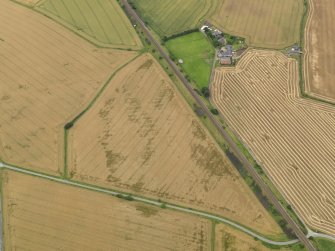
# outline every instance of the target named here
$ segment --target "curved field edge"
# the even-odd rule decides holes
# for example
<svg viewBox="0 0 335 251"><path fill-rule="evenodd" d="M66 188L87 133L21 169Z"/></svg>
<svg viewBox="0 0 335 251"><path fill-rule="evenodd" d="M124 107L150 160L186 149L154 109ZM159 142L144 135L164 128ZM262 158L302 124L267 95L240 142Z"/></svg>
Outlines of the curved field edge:
<svg viewBox="0 0 335 251"><path fill-rule="evenodd" d="M288 135L282 131L285 129L279 129L274 132L272 127L265 130L264 134L265 136L260 137L259 134L264 131L264 128L258 128L258 130L255 129L255 124L259 124L263 121L263 117L259 116L254 116L254 123L250 118L243 120L246 110L250 107L256 106L259 111L268 111L272 106L266 109L259 105L262 102L268 102L268 97L270 94L266 96L259 94L253 94L256 96L261 95L256 99L249 97L251 94L243 98L249 101L243 102L241 97L239 100L235 94L240 92L245 93L252 92L249 90L255 91L251 88L256 88L260 82L259 82L262 77L256 74L254 67L249 68L245 65L250 64L252 53L248 52L247 59L240 61L240 65L238 64L236 70L235 68L227 69L224 72L225 76L217 74L217 79L221 79L219 84L219 81L214 85L215 91L213 91L221 95L214 95L216 102L217 106L220 107L224 117L229 120L226 122L229 124L233 124L235 129L238 131L238 135L242 138L244 143L247 142L248 149L252 149L253 155L257 157L255 158L262 161L257 163L262 163L262 165L273 166L273 162L269 162L270 157L265 157L256 146L257 144L252 142L258 142L260 138L264 138L264 143L259 145L264 145L267 140L271 140L274 136L277 141L278 139L276 135L277 131L281 133L283 137ZM321 202L313 207L309 206L307 211L305 203L296 203L298 202L292 204L299 214L301 216L303 216L303 220L309 225L328 233L332 234L334 230L331 227L331 207L332 200L331 191L333 188L330 184L326 189L325 185L322 185L324 188L324 193L325 199L320 200L315 197L321 197L315 194L318 192L313 192L314 195L308 200L313 201L317 200ZM305 117L310 117L312 112L315 116L321 116L321 114L329 114L329 119L324 117L323 123L332 123L330 119L333 119L330 114L334 113L333 107L325 105L321 103L317 102L311 102L305 99L301 99L299 95L298 77L297 71L298 73L297 67L292 68L293 64L290 68L289 80L288 86L287 88L285 84L285 90L284 94L287 96L288 102L284 103L283 106L285 108L287 104L292 104L293 113L298 109L307 109L303 112ZM298 170L302 169L305 172L299 172L299 177L302 177L306 184L313 183L306 181L306 175L302 173L309 172L307 173L313 172L314 169L308 169L306 165L298 161L297 167L294 165L292 166ZM264 74L270 74L269 68L262 68L260 64L260 60L265 61L266 55L271 56L271 52L267 52L263 51L263 56L256 60L258 63L260 68L263 69ZM241 85L245 88L239 87L233 88L232 81L237 81L236 79L244 78L245 83L250 81L250 85ZM285 189L285 198L291 198L287 201L291 201L292 199L297 197L295 193L291 192L293 190L287 186ZM323 172L329 173L329 164L327 160L323 160L321 165L317 165L314 163L315 166L320 166L319 170L325 170ZM279 123L271 121L275 119L269 114L266 123L271 123L278 126L278 128L287 128L284 126L279 126ZM241 115L231 115L234 113L228 112L227 106L233 110L238 109ZM308 139L305 144L306 144L310 147L306 147L307 151L311 150L310 146L316 148L317 148L317 145L312 145L309 143L311 139ZM299 129L298 132L306 131L306 135L310 135L311 130L307 130L305 125L302 127L306 130ZM270 180L277 181L282 184L282 179L279 177L275 178L275 177ZM291 130L296 129L297 127L295 121L297 120L292 120L293 122ZM244 127L242 126L244 123L247 127L248 125L249 131L253 131L248 134ZM314 179L319 181L319 178L326 179L327 176L323 175L323 176L318 176ZM269 169L275 176L279 175L273 168ZM237 108L233 108L227 105L230 103L234 103ZM282 88L282 85L278 85L272 88L278 91L279 87ZM315 153L315 158L321 154L318 149ZM272 150L275 154L276 151L280 152L278 147L276 147ZM329 145L325 151L329 154L331 150ZM284 167L281 170L286 166L286 169L290 169L290 165L286 165L280 164ZM286 178L292 179L293 175L287 175ZM320 207L325 208L325 211L318 211ZM281 61L285 62L283 54L281 55ZM314 186L320 186L321 184L318 181ZM289 59L285 58L291 62L294 63L294 59ZM281 191L283 191L283 186L278 186ZM306 151L304 150L299 150L299 147L296 147L297 151ZM331 184L328 177L326 182ZM274 65L270 67L276 67L276 63L272 63ZM282 53L276 53L278 57ZM225 84L223 84L223 77L225 80ZM270 57L268 61L274 59ZM316 143L320 144L320 141L316 141ZM295 158L291 156L286 158ZM304 121L306 118L301 117ZM245 72L244 68L248 68ZM329 130L329 126L327 126L327 130ZM279 185L275 181L274 184ZM245 75L250 77L245 78ZM267 76L262 78L267 79ZM267 156L271 155L269 152ZM266 61L268 65L270 63ZM305 137L301 137L302 140ZM249 141L251 137L252 141ZM329 140L325 141L329 143ZM264 171L268 171L265 168ZM320 171L317 173L320 175ZM316 175L314 172L312 175ZM312 188L308 188L309 191ZM295 198L294 201L298 201ZM242 113L243 109L245 112ZM257 52L260 54L262 52ZM298 191L300 189L295 189ZM252 75L250 71L252 71ZM272 79L272 83L274 83ZM272 111L273 107L270 111ZM256 121L261 120L258 122Z"/></svg>
<svg viewBox="0 0 335 251"><path fill-rule="evenodd" d="M63 163L63 136L62 128L68 119L79 112L84 105L93 97L99 88L115 69L135 56L135 52L121 51L109 49L98 49L58 24L25 7L9 1L1 1L1 7L5 10L2 18L2 56L8 60L2 60L2 66L5 70L0 73L2 81L0 86L2 99L2 111L1 115L2 125L1 142L3 146L1 150L2 159L12 164L25 166L36 170L55 173L61 172ZM18 118L14 120L15 114L21 114ZM20 13L20 19L16 18L16 13ZM15 71L20 68L20 75ZM6 26L6 22L12 24Z"/></svg>
<svg viewBox="0 0 335 251"><path fill-rule="evenodd" d="M55 21L73 32L82 38L88 41L94 45L98 47L105 48L110 48L124 50L141 50L143 47L142 43L131 23L118 2L114 3L117 5L118 12L120 13L122 20L120 20L127 28L128 36L130 36L134 43L130 44L115 43L111 42L109 43L103 42L82 30L81 28L76 28L74 24L68 22L61 17L56 15L47 9L43 7L43 4L51 0L42 0L33 6L25 6L30 8L38 12L46 17L51 19ZM16 3L25 5L16 0L10 0ZM107 36L114 36L111 34L107 31ZM109 15L113 15L110 12ZM94 13L94 10L91 11ZM85 14L82 15L85 17ZM70 13L71 16L71 12Z"/></svg>
<svg viewBox="0 0 335 251"><path fill-rule="evenodd" d="M283 247L295 245L300 241L296 239L292 240L277 240L274 236L270 237L266 236L238 223L217 215L195 209L166 202L159 199L158 200L150 199L146 197L136 195L117 190L105 188L103 187L81 182L64 179L58 176L53 176L25 169L20 167L9 165L4 163L0 163L0 174L5 172L10 173L16 173L19 175L28 176L54 183L57 183L61 185L66 186L83 189L85 191L89 191L108 196L114 197L125 200L129 203L134 202L138 202L144 205L152 206L170 210L188 215L195 216L199 219L206 219L213 222L212 227L216 224L220 224L240 232L244 235L250 236L259 240L266 246L269 245L277 249L282 246ZM0 176L0 183L2 184L1 174Z"/></svg>
<svg viewBox="0 0 335 251"><path fill-rule="evenodd" d="M143 54L141 53L140 53L114 71L105 82L102 86L86 106L79 111L70 118L67 121L64 125L62 129L64 137L63 159L64 163L62 176L63 174L64 178L71 178L72 175L69 174L68 165L68 135L69 131L80 118L85 115L85 113L89 111L94 105L98 100L110 83L115 75L124 68Z"/></svg>
<svg viewBox="0 0 335 251"><path fill-rule="evenodd" d="M69 170L70 176L71 178L73 174L78 173L74 176L79 176L74 179L80 180L83 182L87 182L100 185L100 186L111 187L125 191L137 194L146 194L147 196L147 193L141 193L139 189L144 185L147 183L145 182L140 184L140 183L132 184L134 185L132 189L129 189L132 187L126 188L126 187L122 185L122 186L115 184L114 185L110 184L106 184L100 178L98 179L99 176L95 176L94 173L90 172L86 176L87 171L80 174L80 168L79 168L81 165L75 169L73 169L73 164L69 164ZM119 155L116 155L115 151L112 156L120 161L124 158ZM159 199L159 198L168 201L161 195L156 195L150 194L150 196ZM77 125L77 123L75 123L73 127L74 128L69 130L70 134L72 130L76 129ZM102 171L97 171L97 173L106 172L102 170L107 167L97 169ZM88 175L89 180L83 180L81 179ZM72 146L68 146L69 151L72 152L73 147ZM183 203L186 207L192 204L188 203L184 202L186 203ZM246 187L249 191L249 189L246 185L242 179L241 181ZM109 85L111 89L115 84L115 83L111 85ZM95 106L91 109L100 109ZM71 139L70 138L69 144L73 144ZM121 91L120 87L113 87L119 89L120 93ZM253 203L259 203L257 199L255 198L256 201ZM176 200L168 200L173 203ZM86 143L84 144L81 143L80 145L87 145ZM100 114L102 115L106 112L104 110L104 112ZM70 156L73 156L73 153L70 153ZM111 177L107 179L115 179ZM254 197L254 196L251 192L251 196ZM273 236L273 238L277 238L274 235ZM80 119L79 122L83 123ZM78 141L78 136L77 139L76 141ZM110 162L111 164L114 162ZM265 210L266 214L269 214L266 212ZM264 206L259 205L262 207ZM271 221L273 221L272 218ZM113 83L113 78L112 81ZM94 120L89 120L92 121ZM91 127L94 128L96 127ZM100 179L101 181L98 180Z"/></svg>
<svg viewBox="0 0 335 251"><path fill-rule="evenodd" d="M51 181L10 171L1 171L3 197L2 201L4 226L4 236L6 251L12 245L29 247L33 250L39 250L44 245L69 250L90 250L98 248L105 251L111 247L119 247L128 250L136 250L140 244L146 250L159 250L173 247L180 250L189 245L194 249L209 250L210 240L211 224L209 220L171 210L167 210L140 202L132 202L94 191ZM75 236L71 236L75 232Z"/></svg>

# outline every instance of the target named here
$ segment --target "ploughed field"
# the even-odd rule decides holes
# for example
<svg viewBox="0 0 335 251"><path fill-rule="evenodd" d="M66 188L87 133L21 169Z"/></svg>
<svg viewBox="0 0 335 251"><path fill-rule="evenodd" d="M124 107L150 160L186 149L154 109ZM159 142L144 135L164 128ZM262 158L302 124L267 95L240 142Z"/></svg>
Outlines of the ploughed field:
<svg viewBox="0 0 335 251"><path fill-rule="evenodd" d="M271 48L283 48L300 41L300 28L303 11L303 0L264 0L223 0L220 4L215 13L210 17L210 21L227 33L238 35L247 39L247 43L251 46Z"/></svg>
<svg viewBox="0 0 335 251"><path fill-rule="evenodd" d="M278 226L266 211L210 135L205 130L192 110L175 89L171 81L152 56L145 54L129 64L115 75L104 92L91 109L80 118L69 131L68 142L68 162L69 176L77 180L117 189L149 197L193 207L222 215L245 225L267 235L276 235L282 233Z"/></svg>
<svg viewBox="0 0 335 251"><path fill-rule="evenodd" d="M61 184L31 176L4 171L2 186L3 196L2 200L4 231L5 235L4 240L5 250L137 250L190 250L210 250L211 228L211 222L205 219L169 210L162 209L139 203L126 201L100 193Z"/></svg>
<svg viewBox="0 0 335 251"><path fill-rule="evenodd" d="M256 50L249 50L235 68L223 68L216 70L212 90L212 100L221 112L229 125L232 127L262 165L264 169L306 223L313 228L329 234L335 235L335 133L335 108L318 102L300 98L298 65L295 60L289 59L279 52L275 52Z"/></svg>
<svg viewBox="0 0 335 251"><path fill-rule="evenodd" d="M46 0L36 5L36 9L47 15L66 26L72 29L80 35L101 46L108 47L131 49L140 49L142 46L141 42L130 22L117 1L103 0L86 1L78 0L68 0L64 1L54 0Z"/></svg>
<svg viewBox="0 0 335 251"><path fill-rule="evenodd" d="M334 40L335 29L334 25L335 1L329 0L320 1L314 0L309 0L310 11L305 30L305 44L304 67L304 72L305 88L307 92L313 96L330 101L335 103L335 47L333 42Z"/></svg>
<svg viewBox="0 0 335 251"><path fill-rule="evenodd" d="M0 46L1 50L0 59L0 158L9 163L40 171L57 174L63 166L63 126L90 101L98 90L116 69L134 57L136 53L125 51L119 51L96 48L60 25L42 15L10 1L0 0L0 7L2 11L0 17Z"/></svg>

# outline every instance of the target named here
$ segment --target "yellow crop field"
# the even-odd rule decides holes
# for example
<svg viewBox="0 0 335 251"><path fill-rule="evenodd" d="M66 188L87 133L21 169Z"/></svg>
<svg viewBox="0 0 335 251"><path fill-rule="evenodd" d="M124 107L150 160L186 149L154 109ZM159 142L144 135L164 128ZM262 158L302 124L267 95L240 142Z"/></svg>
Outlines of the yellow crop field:
<svg viewBox="0 0 335 251"><path fill-rule="evenodd" d="M12 172L3 172L3 213L5 250L134 250L163 250L210 250L211 222L205 219L189 215L134 202L129 202L103 194L53 182L35 177Z"/></svg>
<svg viewBox="0 0 335 251"><path fill-rule="evenodd" d="M231 251L229 250L236 251L269 251L274 250L263 245L261 241L256 240L252 237L248 235L233 228L227 226L223 224L216 224L215 229L215 250L220 251ZM292 249L286 248L279 248L279 247L275 250L283 251L287 251Z"/></svg>
<svg viewBox="0 0 335 251"><path fill-rule="evenodd" d="M211 22L226 32L243 37L247 38L247 43L251 46L271 48L283 48L293 44L299 41L301 20L303 15L303 0L264 0L223 0L214 15L209 17Z"/></svg>
<svg viewBox="0 0 335 251"><path fill-rule="evenodd" d="M256 50L249 50L235 68L224 68L216 70L211 92L213 96L212 100L219 109L228 123L236 132L262 165L265 171L278 187L292 206L310 227L329 234L335 235L335 143L335 108L315 101L300 98L298 62L288 58L279 52L275 52Z"/></svg>
<svg viewBox="0 0 335 251"><path fill-rule="evenodd" d="M53 21L18 4L8 1L0 1L0 8L3 12L0 16L0 44L1 50L0 59L0 158L9 163L45 172L56 174L63 165L63 126L86 105L117 68L129 61L136 55L134 52L99 49L87 42Z"/></svg>
<svg viewBox="0 0 335 251"><path fill-rule="evenodd" d="M305 88L308 93L319 98L327 100L335 103L335 87L334 83L335 77L335 70L334 66L335 62L335 48L333 43L334 39L335 29L334 25L329 25L334 22L335 2L331 0L321 1L309 0L310 11L305 30L305 39L304 70Z"/></svg>
<svg viewBox="0 0 335 251"><path fill-rule="evenodd" d="M47 15L71 29L80 35L101 46L108 47L128 49L141 49L142 47L141 41L131 23L123 11L118 1L104 0L85 1L79 0L68 0L64 1L54 0L45 0L39 3L38 2L36 9Z"/></svg>
<svg viewBox="0 0 335 251"><path fill-rule="evenodd" d="M105 91L96 103L69 131L68 150L69 167L70 176L74 179L147 196L198 208L220 214L242 223L267 235L276 235L282 233L278 226L266 211L224 154L211 137L203 128L200 122L188 105L176 91L171 81L152 56L145 54L133 61L115 75Z"/></svg>

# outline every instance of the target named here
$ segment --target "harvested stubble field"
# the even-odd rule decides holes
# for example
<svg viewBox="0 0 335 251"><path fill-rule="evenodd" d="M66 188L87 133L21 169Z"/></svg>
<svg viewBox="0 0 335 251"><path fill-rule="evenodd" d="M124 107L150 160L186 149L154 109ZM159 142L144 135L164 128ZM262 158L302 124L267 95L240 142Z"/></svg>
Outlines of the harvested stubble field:
<svg viewBox="0 0 335 251"><path fill-rule="evenodd" d="M103 194L57 183L31 176L12 172L3 172L3 210L5 250L140 250L171 250L210 250L211 224L208 220L186 214L134 202L129 202Z"/></svg>
<svg viewBox="0 0 335 251"><path fill-rule="evenodd" d="M335 1L329 0L319 1L313 0L309 0L310 11L305 30L305 42L304 67L304 71L305 87L306 91L312 95L335 103L335 86L334 82L335 78L335 49L334 42L335 26L333 25L334 21L335 7Z"/></svg>
<svg viewBox="0 0 335 251"><path fill-rule="evenodd" d="M213 16L209 17L211 22L226 32L243 37L247 38L247 43L251 46L271 48L283 48L299 41L300 31L300 26L303 13L303 0L252 0L224 0L219 7Z"/></svg>
<svg viewBox="0 0 335 251"><path fill-rule="evenodd" d="M36 9L65 25L69 27L82 36L99 45L106 47L140 49L142 46L141 42L130 22L117 1L105 0L86 1L78 0L68 0L64 1L54 0L46 0L39 3Z"/></svg>
<svg viewBox="0 0 335 251"><path fill-rule="evenodd" d="M311 227L326 233L335 235L335 133L334 129L335 123L335 108L321 103L300 98L298 65L296 61L288 58L278 52L250 50L246 54L235 68L223 68L216 71L212 88L213 102L218 107L228 123L236 132L260 162L267 173L306 223Z"/></svg>
<svg viewBox="0 0 335 251"><path fill-rule="evenodd" d="M154 0L156 1L148 0L131 0L130 2L135 6L145 21L161 36L171 36L169 35L180 33L187 30L196 28L201 22L205 21L205 18L213 13L218 5L219 0L207 0L203 1L193 0Z"/></svg>
<svg viewBox="0 0 335 251"><path fill-rule="evenodd" d="M167 75L153 58L146 54L135 60L116 74L105 91L94 106L69 130L68 156L70 176L77 180L88 182L137 194L197 208L219 214L239 222L267 235L279 235L281 231L278 226L266 211L229 161L210 136L203 128L200 122L188 105L176 91Z"/></svg>
<svg viewBox="0 0 335 251"><path fill-rule="evenodd" d="M7 0L0 0L1 13L0 18L0 98L1 102L0 111L0 157L6 162L32 169L55 174L63 164L63 126L87 104L112 73L112 72L135 56L134 52L108 50L95 48L91 44L72 33L60 25L41 15L24 7Z"/></svg>

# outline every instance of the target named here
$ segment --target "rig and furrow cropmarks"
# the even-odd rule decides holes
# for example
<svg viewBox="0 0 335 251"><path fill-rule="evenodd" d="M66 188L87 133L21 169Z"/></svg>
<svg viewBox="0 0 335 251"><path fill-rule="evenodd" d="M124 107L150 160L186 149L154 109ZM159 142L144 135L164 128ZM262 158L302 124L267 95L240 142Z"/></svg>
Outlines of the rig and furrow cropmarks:
<svg viewBox="0 0 335 251"><path fill-rule="evenodd" d="M0 17L0 98L1 102L0 111L0 156L5 162L55 174L63 163L62 157L63 149L63 126L74 116L90 101L112 72L135 56L134 52L98 49L58 24L40 14L12 2L4 0L0 0L0 7L2 11Z"/></svg>
<svg viewBox="0 0 335 251"><path fill-rule="evenodd" d="M250 50L239 63L236 68L223 68L216 71L212 89L213 101L220 110L227 121L255 155L271 178L277 184L288 200L310 226L314 228L330 234L335 234L335 176L334 172L335 154L335 107L304 99L299 98L299 74L297 62L284 56L282 53L256 50Z"/></svg>
<svg viewBox="0 0 335 251"><path fill-rule="evenodd" d="M210 135L204 130L200 122L188 105L176 91L168 77L152 56L146 54L136 59L116 74L97 102L74 126L69 132L68 156L70 176L80 181L92 183L164 200L213 212L241 222L264 233L271 234L278 234L278 227L270 217L241 177L221 150L214 142Z"/></svg>

